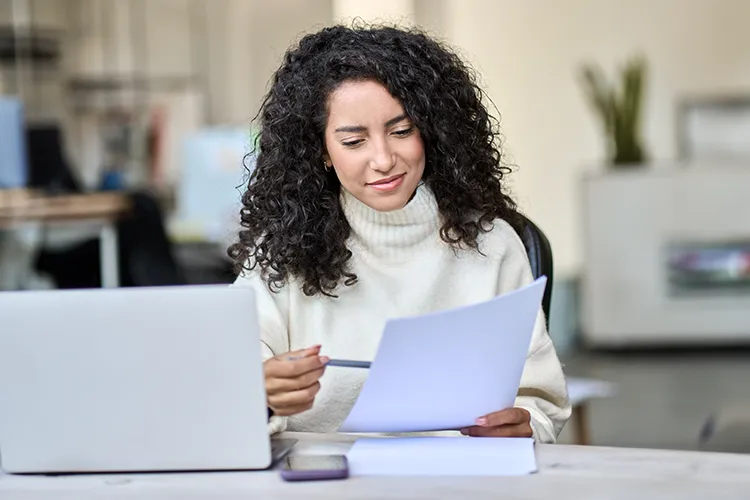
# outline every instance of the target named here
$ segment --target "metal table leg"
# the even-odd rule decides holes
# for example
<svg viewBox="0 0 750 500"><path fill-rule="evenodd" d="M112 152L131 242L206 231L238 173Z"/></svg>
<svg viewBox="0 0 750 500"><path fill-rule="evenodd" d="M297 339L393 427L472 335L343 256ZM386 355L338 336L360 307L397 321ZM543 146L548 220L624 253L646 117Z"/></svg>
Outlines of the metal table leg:
<svg viewBox="0 0 750 500"><path fill-rule="evenodd" d="M114 223L108 223L103 225L100 234L100 261L101 283L103 288L115 288L120 286L119 267L118 241L117 232Z"/></svg>
<svg viewBox="0 0 750 500"><path fill-rule="evenodd" d="M572 409L572 417L574 426L575 440L576 444L583 445L590 445L589 417L587 403L583 403L576 406Z"/></svg>

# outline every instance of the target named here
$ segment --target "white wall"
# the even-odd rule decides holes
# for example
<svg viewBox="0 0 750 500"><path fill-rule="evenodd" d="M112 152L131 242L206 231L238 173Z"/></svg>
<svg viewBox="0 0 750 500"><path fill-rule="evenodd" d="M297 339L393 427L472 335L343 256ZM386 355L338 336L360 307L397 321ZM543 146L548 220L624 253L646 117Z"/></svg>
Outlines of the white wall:
<svg viewBox="0 0 750 500"><path fill-rule="evenodd" d="M331 23L333 13L331 0L277 0L267 1L253 0L253 15L247 28L252 33L253 61L253 75L251 88L250 117L254 116L267 89L273 73L278 67L285 51L305 33L314 31Z"/></svg>
<svg viewBox="0 0 750 500"><path fill-rule="evenodd" d="M366 22L381 22L405 24L409 24L413 23L415 14L414 0L332 0L332 22L350 23L355 19L360 19Z"/></svg>
<svg viewBox="0 0 750 500"><path fill-rule="evenodd" d="M750 91L750 1L744 0L444 0L443 31L480 69L490 94L500 110L507 147L519 169L515 175L514 188L524 210L541 225L552 241L559 274L571 276L582 266L582 238L580 208L580 174L603 159L603 149L598 126L583 99L575 75L578 65L588 60L599 61L609 70L638 49L646 55L650 64L648 96L644 127L649 149L657 160L671 160L675 155L674 110L679 98L685 94L730 90Z"/></svg>

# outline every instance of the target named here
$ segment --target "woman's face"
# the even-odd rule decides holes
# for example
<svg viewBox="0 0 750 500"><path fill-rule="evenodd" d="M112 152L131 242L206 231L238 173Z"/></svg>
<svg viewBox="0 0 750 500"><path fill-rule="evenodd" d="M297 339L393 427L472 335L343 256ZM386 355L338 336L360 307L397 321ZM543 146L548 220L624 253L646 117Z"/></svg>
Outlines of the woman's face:
<svg viewBox="0 0 750 500"><path fill-rule="evenodd" d="M384 212L400 209L409 201L422 177L425 165L424 145L419 132L406 115L402 105L381 84L371 81L349 81L340 85L329 97L327 125L325 130L326 164L333 167L342 186L363 203L376 210Z"/></svg>

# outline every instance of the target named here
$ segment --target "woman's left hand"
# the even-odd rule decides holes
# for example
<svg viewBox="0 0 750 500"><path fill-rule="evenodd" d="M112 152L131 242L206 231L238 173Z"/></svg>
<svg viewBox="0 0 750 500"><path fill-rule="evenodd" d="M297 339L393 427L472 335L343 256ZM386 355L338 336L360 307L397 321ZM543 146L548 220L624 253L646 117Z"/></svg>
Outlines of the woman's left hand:
<svg viewBox="0 0 750 500"><path fill-rule="evenodd" d="M527 410L519 408L511 408L492 413L477 419L475 425L461 430L461 434L476 437L532 437L532 430L530 422L530 414Z"/></svg>

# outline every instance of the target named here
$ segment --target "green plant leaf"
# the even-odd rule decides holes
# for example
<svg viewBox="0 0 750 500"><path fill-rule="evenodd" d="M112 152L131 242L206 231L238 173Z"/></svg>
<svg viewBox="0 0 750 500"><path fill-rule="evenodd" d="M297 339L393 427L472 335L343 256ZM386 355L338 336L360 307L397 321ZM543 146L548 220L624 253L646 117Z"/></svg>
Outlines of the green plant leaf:
<svg viewBox="0 0 750 500"><path fill-rule="evenodd" d="M606 133L611 133L613 116L613 109L607 91L608 85L599 67L589 65L582 68L582 80L587 93L587 97L594 111L598 113L604 129Z"/></svg>
<svg viewBox="0 0 750 500"><path fill-rule="evenodd" d="M581 70L581 83L586 97L592 109L601 122L611 161L614 165L642 163L645 159L644 150L640 142L643 93L646 65L644 57L639 56L628 59L618 72L618 77L612 85L608 84L600 67L590 64L583 66Z"/></svg>

